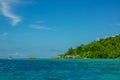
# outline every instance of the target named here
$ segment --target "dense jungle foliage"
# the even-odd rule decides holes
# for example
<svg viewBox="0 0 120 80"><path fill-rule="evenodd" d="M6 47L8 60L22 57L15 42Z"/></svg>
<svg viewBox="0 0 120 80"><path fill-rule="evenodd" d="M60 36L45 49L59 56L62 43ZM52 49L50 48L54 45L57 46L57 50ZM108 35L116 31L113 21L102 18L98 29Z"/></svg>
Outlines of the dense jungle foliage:
<svg viewBox="0 0 120 80"><path fill-rule="evenodd" d="M71 55L69 56L74 56L79 55L79 58L120 58L120 34L112 37L102 38L96 41L94 41L88 44L83 44L73 49L74 48L71 48L64 54L59 55L63 58L66 58L64 57Z"/></svg>

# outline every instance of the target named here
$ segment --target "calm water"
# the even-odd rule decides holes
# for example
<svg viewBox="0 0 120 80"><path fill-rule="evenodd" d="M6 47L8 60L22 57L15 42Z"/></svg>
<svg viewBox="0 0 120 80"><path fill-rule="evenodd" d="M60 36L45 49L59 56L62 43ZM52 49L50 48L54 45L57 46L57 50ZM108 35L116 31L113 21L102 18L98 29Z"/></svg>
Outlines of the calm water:
<svg viewBox="0 0 120 80"><path fill-rule="evenodd" d="M120 80L120 59L41 59L39 60L0 60L0 80Z"/></svg>

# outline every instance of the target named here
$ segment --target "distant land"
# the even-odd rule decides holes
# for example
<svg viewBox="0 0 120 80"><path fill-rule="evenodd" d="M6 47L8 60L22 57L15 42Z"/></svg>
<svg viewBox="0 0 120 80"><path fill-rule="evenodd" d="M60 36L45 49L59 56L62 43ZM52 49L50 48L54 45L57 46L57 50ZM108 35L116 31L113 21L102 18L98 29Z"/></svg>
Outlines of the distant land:
<svg viewBox="0 0 120 80"><path fill-rule="evenodd" d="M120 58L120 34L113 36L111 36L106 38L102 38L98 40L92 42L88 44L82 44L79 46L75 48L69 48L67 52L63 54L57 56L53 56L53 58Z"/></svg>

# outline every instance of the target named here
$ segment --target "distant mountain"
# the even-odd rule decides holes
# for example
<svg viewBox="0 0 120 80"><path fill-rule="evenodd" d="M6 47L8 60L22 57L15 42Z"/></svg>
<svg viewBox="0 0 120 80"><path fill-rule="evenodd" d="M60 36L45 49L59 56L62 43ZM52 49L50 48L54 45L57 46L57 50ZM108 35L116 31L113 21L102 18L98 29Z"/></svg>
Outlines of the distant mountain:
<svg viewBox="0 0 120 80"><path fill-rule="evenodd" d="M111 36L113 37L102 38L96 41L94 41L88 44L83 44L79 46L74 49L73 48L67 49L69 50L65 53L60 55L61 58L76 58L77 55L77 59L79 55L79 58L120 58L120 33L119 35Z"/></svg>

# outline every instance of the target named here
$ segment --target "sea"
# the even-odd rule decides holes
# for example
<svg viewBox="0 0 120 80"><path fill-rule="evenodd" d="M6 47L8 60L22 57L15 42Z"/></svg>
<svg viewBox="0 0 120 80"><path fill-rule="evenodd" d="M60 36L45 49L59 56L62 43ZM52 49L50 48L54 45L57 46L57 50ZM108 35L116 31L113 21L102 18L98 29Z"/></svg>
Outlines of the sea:
<svg viewBox="0 0 120 80"><path fill-rule="evenodd" d="M5 59L0 59L0 80L120 80L120 59L15 59L11 60Z"/></svg>

